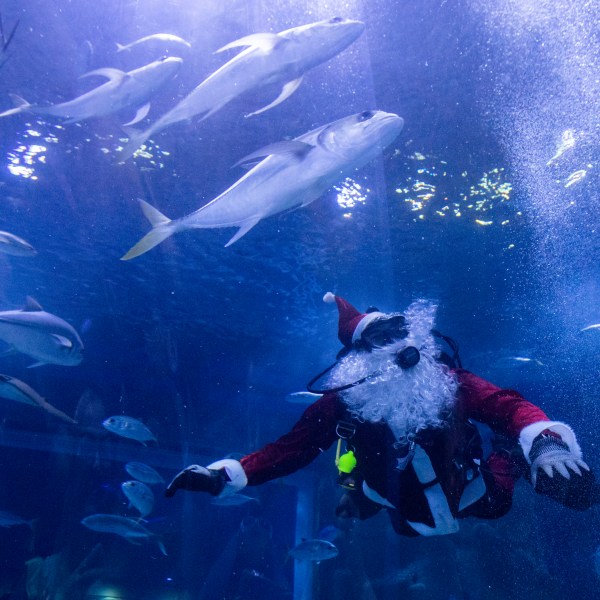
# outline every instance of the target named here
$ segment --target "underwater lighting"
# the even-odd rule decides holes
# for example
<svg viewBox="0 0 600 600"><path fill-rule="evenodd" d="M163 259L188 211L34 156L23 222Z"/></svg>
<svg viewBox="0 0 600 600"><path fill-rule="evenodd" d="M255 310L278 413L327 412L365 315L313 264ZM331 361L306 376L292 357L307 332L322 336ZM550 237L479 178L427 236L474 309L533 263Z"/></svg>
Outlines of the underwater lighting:
<svg viewBox="0 0 600 600"><path fill-rule="evenodd" d="M342 183L333 187L337 193L337 204L345 211L343 215L346 219L352 217L352 210L358 205L363 204L367 201L368 195L371 191L369 188L365 188L360 184L352 179L347 177Z"/></svg>
<svg viewBox="0 0 600 600"><path fill-rule="evenodd" d="M58 143L58 139L55 135L51 133L44 137L44 134L34 128L30 122L26 124L27 129L20 135L17 144L14 149L7 154L8 161L7 168L12 175L35 181L39 179L36 173L36 164L40 163L45 164L48 147L40 143L41 140L49 144Z"/></svg>
<svg viewBox="0 0 600 600"><path fill-rule="evenodd" d="M414 215L413 221L424 221L428 218L468 218L479 226L489 226L497 223L503 227L511 223L504 209L501 218L497 221L491 218L491 212L506 206L511 202L512 184L507 181L504 168L498 167L482 173L475 182L469 185L470 174L466 171L454 173L446 160L436 160L419 152L415 152L405 158L403 172L408 174L404 182L394 189ZM509 216L522 216L518 211ZM401 157L399 152L395 157Z"/></svg>

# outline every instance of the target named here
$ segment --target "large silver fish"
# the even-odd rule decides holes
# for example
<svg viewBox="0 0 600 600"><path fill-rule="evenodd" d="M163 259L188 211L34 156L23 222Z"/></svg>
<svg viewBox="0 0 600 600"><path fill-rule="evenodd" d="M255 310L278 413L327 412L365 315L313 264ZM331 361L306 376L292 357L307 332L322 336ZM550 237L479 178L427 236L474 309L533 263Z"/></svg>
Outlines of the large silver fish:
<svg viewBox="0 0 600 600"><path fill-rule="evenodd" d="M130 49L135 46L141 44L151 41L155 41L167 43L175 43L183 45L191 49L191 44L184 39L176 35L164 33L158 33L145 36L125 45L117 43L117 51L119 52Z"/></svg>
<svg viewBox="0 0 600 600"><path fill-rule="evenodd" d="M11 233L4 231L0 231L0 252L11 255L18 256L25 256L29 257L37 254L37 252L33 246L23 239Z"/></svg>
<svg viewBox="0 0 600 600"><path fill-rule="evenodd" d="M76 421L49 403L29 385L22 381L4 374L0 374L0 398L2 398L27 404L40 407L47 412L71 424L75 424Z"/></svg>
<svg viewBox="0 0 600 600"><path fill-rule="evenodd" d="M119 535L132 544L141 544L152 539L156 540L162 553L166 555L166 551L162 543L159 538L136 520L126 517L110 514L95 514L83 518L81 522L84 526L94 531Z"/></svg>
<svg viewBox="0 0 600 600"><path fill-rule="evenodd" d="M22 310L0 311L0 340L10 345L12 349L39 360L33 366L38 366L44 364L55 364L69 366L79 365L83 358L83 343L77 331L67 322L55 315L45 312L39 304L29 296L25 306Z"/></svg>
<svg viewBox="0 0 600 600"><path fill-rule="evenodd" d="M277 33L257 33L242 38L228 44L216 52L246 46L248 47L213 73L195 88L191 93L144 131L130 131L130 140L123 149L122 160L129 158L149 137L173 124L200 115L203 121L235 98L251 90L267 84L284 84L281 93L272 103L246 116L256 115L278 105L294 93L301 83L305 72L335 56L357 39L364 29L364 23L336 17L331 19L300 26Z"/></svg>
<svg viewBox="0 0 600 600"><path fill-rule="evenodd" d="M0 113L0 117L25 112L68 118L68 123L109 115L129 107L140 107L134 119L126 125L130 125L144 118L150 109L149 101L157 91L176 75L182 64L182 58L168 57L148 64L137 69L127 72L112 68L102 68L87 73L83 77L95 75L107 78L107 82L72 100L59 104L48 106L31 105L19 96L11 95L16 108Z"/></svg>
<svg viewBox="0 0 600 600"><path fill-rule="evenodd" d="M307 206L348 173L370 161L399 134L403 126L403 119L394 114L377 111L366 111L336 121L305 134L291 141L276 143L250 155L240 162L268 156L218 197L191 214L175 220L170 220L147 202L140 201L143 212L154 228L123 256L121 260L129 260L146 252L174 233L189 229L237 227L238 231L225 246L231 245L244 235L262 219L293 208Z"/></svg>

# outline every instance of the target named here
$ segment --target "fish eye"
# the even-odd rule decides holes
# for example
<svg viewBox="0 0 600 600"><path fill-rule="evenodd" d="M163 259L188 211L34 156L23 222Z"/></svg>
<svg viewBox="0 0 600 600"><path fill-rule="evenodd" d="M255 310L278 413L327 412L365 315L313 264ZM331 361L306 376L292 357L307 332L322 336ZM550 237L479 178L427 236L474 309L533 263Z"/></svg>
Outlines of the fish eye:
<svg viewBox="0 0 600 600"><path fill-rule="evenodd" d="M357 120L360 122L366 121L370 119L376 114L372 111L364 111L358 115Z"/></svg>
<svg viewBox="0 0 600 600"><path fill-rule="evenodd" d="M329 21L331 24L340 23L343 21L343 18L338 16L333 18Z"/></svg>

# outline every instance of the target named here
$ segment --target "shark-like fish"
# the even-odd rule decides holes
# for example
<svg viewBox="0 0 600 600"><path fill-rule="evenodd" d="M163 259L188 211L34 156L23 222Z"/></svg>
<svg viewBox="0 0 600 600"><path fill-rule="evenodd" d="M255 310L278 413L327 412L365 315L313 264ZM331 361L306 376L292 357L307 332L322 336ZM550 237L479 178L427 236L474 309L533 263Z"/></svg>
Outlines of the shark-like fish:
<svg viewBox="0 0 600 600"><path fill-rule="evenodd" d="M0 311L0 340L10 345L11 349L25 354L38 360L32 367L48 363L69 366L79 365L83 358L83 343L77 331L67 322L55 315L44 311L40 305L32 298L28 297L24 308L20 310Z"/></svg>
<svg viewBox="0 0 600 600"><path fill-rule="evenodd" d="M200 115L203 120L214 114L232 100L249 91L267 84L284 84L281 93L272 103L246 116L255 115L277 106L297 90L302 81L304 73L338 54L358 38L364 29L363 22L336 17L331 19L297 27L277 33L257 33L242 38L228 44L217 51L219 52L239 47L248 47L213 73L195 88L191 93L144 131L129 130L130 140L123 149L121 160L125 161L152 135L175 123Z"/></svg>
<svg viewBox="0 0 600 600"><path fill-rule="evenodd" d="M307 206L348 173L370 161L398 136L403 126L403 119L397 115L380 111L367 111L338 120L309 132L291 141L275 143L246 157L240 164L268 156L218 197L194 212L179 219L171 220L145 201L140 200L142 209L153 229L123 256L121 260L129 260L146 252L173 234L188 229L238 227L238 231L225 246L230 245L242 237L262 219L290 209Z"/></svg>
<svg viewBox="0 0 600 600"><path fill-rule="evenodd" d="M62 420L71 424L76 424L76 421L49 403L37 392L26 383L18 379L0 373L0 398L3 398L39 407Z"/></svg>
<svg viewBox="0 0 600 600"><path fill-rule="evenodd" d="M67 118L67 123L79 122L86 119L105 116L132 107L139 107L134 119L125 125L131 125L145 118L150 108L150 100L154 94L175 76L179 70L183 61L177 57L167 57L131 71L126 72L113 68L102 68L87 73L81 77L96 76L106 77L108 81L76 98L66 102L49 106L32 105L19 96L11 94L15 108L0 113L0 117L26 112Z"/></svg>

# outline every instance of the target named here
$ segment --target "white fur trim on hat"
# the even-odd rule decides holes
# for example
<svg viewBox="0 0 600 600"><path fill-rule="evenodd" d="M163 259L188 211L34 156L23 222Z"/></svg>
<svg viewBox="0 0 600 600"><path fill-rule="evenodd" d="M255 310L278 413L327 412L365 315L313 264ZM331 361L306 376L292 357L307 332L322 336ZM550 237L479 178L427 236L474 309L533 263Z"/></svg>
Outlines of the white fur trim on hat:
<svg viewBox="0 0 600 600"><path fill-rule="evenodd" d="M332 292L328 292L324 295L323 300L323 301L327 303L331 303L335 302L335 296Z"/></svg>
<svg viewBox="0 0 600 600"><path fill-rule="evenodd" d="M229 496L243 489L248 483L247 477L241 464L239 461L232 459L222 459L207 466L208 469L213 469L218 470L224 468L230 481L226 482L225 486L219 496L221 498Z"/></svg>
<svg viewBox="0 0 600 600"><path fill-rule="evenodd" d="M360 320L355 329L352 336L352 343L356 342L361 336L365 328L373 321L378 318L386 316L385 313L377 312L368 313Z"/></svg>
<svg viewBox="0 0 600 600"><path fill-rule="evenodd" d="M576 459L582 459L582 452L576 438L575 434L569 425L559 422L545 421L541 421L528 425L522 429L519 436L519 442L523 450L526 459L530 465L529 453L531 449L534 439L543 431L547 429L560 435L562 441L568 445L569 449Z"/></svg>

